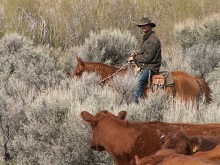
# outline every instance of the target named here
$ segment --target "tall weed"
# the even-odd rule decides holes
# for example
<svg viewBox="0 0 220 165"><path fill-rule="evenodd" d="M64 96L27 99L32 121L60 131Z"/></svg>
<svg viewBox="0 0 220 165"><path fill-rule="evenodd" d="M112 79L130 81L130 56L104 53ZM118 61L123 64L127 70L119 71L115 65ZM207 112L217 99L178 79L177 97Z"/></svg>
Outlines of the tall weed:
<svg viewBox="0 0 220 165"><path fill-rule="evenodd" d="M189 18L202 19L208 15L219 12L220 2L217 0L212 0L212 3L208 0L193 1L185 0L180 1L170 0L163 1L159 0L152 1L146 0L134 0L106 1L98 0L94 1L90 0L75 0L71 1L67 0L37 0L33 1L21 0L2 0L0 3L1 9L0 20L1 18L0 33L1 37L8 32L16 32L32 39L35 44L45 44L57 48L61 47L63 51L74 45L82 44L91 31L99 32L104 29L114 28L129 31L137 37L140 35L140 30L136 27L129 23L132 21L138 21L141 17L146 16L150 17L158 26L157 26L156 30L164 43L173 44L172 30L176 22L181 22Z"/></svg>

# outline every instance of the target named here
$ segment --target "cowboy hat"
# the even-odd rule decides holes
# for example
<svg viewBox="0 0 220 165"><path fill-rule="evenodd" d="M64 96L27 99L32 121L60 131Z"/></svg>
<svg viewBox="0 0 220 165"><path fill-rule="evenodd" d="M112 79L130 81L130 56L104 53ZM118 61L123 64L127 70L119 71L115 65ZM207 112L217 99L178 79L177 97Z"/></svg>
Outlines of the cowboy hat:
<svg viewBox="0 0 220 165"><path fill-rule="evenodd" d="M150 21L152 20L148 19L150 18L145 17L141 18L141 19L139 23L135 22L134 23L139 27L146 25L150 25L152 27L150 28L156 27L156 24Z"/></svg>

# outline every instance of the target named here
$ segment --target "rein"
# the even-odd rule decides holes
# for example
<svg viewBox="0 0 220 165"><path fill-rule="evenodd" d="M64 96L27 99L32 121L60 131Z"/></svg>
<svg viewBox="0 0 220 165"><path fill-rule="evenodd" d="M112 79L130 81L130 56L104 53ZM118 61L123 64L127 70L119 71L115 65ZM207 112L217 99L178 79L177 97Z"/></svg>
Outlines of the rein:
<svg viewBox="0 0 220 165"><path fill-rule="evenodd" d="M112 77L119 72L128 65L131 63L129 62L128 62L120 68L115 72L109 76L105 78L98 82L101 83L102 83L108 79Z"/></svg>

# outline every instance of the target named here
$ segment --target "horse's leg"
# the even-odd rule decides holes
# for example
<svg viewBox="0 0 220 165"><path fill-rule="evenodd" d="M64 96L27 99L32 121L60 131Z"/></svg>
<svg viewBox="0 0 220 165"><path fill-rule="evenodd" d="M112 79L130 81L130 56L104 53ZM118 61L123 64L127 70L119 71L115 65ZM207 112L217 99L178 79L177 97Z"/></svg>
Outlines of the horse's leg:
<svg viewBox="0 0 220 165"><path fill-rule="evenodd" d="M184 101L186 102L191 101L195 101L200 95L200 89L198 84L194 77L187 74L183 72L178 71L176 72L172 72L172 74L174 78L174 82L175 96L181 98L183 102Z"/></svg>
<svg viewBox="0 0 220 165"><path fill-rule="evenodd" d="M144 91L142 95L144 97L148 97L149 93L153 92L151 87L146 87L145 86Z"/></svg>
<svg viewBox="0 0 220 165"><path fill-rule="evenodd" d="M212 101L211 94L211 90L207 83L206 83L204 79L197 77L195 77L195 78L199 85L201 90L203 91L199 94L202 95L200 94L205 94L206 102L206 104L208 104Z"/></svg>
<svg viewBox="0 0 220 165"><path fill-rule="evenodd" d="M167 86L165 89L165 91L169 98L170 96L175 97L176 95L176 91L174 86Z"/></svg>

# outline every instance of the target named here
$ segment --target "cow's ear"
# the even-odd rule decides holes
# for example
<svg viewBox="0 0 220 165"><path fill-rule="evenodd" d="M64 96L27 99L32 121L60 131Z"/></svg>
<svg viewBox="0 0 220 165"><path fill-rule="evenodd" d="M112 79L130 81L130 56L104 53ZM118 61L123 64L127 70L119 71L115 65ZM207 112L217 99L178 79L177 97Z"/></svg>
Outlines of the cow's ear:
<svg viewBox="0 0 220 165"><path fill-rule="evenodd" d="M161 130L156 129L156 131L158 135L160 138L161 145L162 144L164 144L167 137L167 135L162 132L161 131Z"/></svg>
<svg viewBox="0 0 220 165"><path fill-rule="evenodd" d="M77 56L76 55L77 61L79 64L79 65L84 67L85 65L81 58Z"/></svg>
<svg viewBox="0 0 220 165"><path fill-rule="evenodd" d="M124 120L126 118L127 112L125 111L120 111L117 116L119 119Z"/></svg>
<svg viewBox="0 0 220 165"><path fill-rule="evenodd" d="M199 147L201 143L201 139L198 137L192 137L190 140L190 145L192 149L192 152L195 153L198 149L199 148L198 145Z"/></svg>
<svg viewBox="0 0 220 165"><path fill-rule="evenodd" d="M138 156L136 154L135 159L136 165L140 164L140 160Z"/></svg>
<svg viewBox="0 0 220 165"><path fill-rule="evenodd" d="M88 112L87 111L83 111L82 113L81 111L81 116L83 119L85 121L92 125L95 125L98 121L95 116L94 116Z"/></svg>

